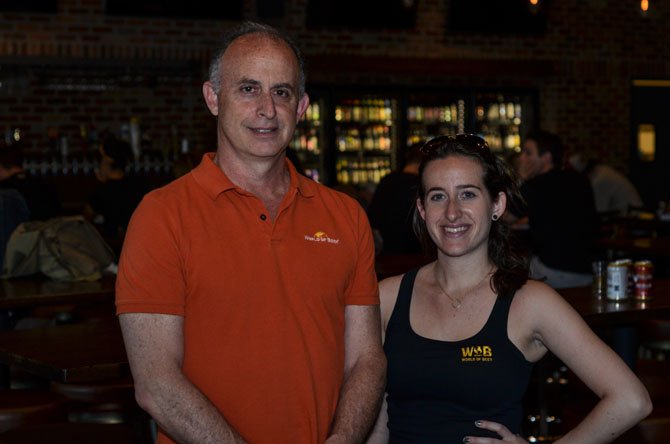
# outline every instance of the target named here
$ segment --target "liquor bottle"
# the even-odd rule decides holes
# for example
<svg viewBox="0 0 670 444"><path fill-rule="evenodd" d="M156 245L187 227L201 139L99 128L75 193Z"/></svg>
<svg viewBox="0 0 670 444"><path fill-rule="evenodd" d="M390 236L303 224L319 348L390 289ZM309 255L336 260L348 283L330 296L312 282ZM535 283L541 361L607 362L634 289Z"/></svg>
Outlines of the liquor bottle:
<svg viewBox="0 0 670 444"><path fill-rule="evenodd" d="M134 157L137 160L139 160L142 154L141 149L141 131L138 117L132 116L129 123L129 140Z"/></svg>
<svg viewBox="0 0 670 444"><path fill-rule="evenodd" d="M179 149L178 154L174 161L173 166L173 173L176 178L180 177L192 170L193 164L190 153L190 143L187 137L182 137L182 138L179 144Z"/></svg>

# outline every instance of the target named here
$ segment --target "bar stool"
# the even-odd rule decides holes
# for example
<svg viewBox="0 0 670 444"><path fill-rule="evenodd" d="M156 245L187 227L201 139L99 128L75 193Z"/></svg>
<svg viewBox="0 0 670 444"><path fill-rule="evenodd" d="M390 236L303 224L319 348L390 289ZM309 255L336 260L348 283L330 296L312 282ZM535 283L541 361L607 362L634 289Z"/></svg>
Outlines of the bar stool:
<svg viewBox="0 0 670 444"><path fill-rule="evenodd" d="M47 422L62 421L66 420L66 407L67 399L63 396L57 393L47 390L3 390L0 394L0 432L2 432L22 426L39 424Z"/></svg>
<svg viewBox="0 0 670 444"><path fill-rule="evenodd" d="M69 400L68 413L67 417L70 422L80 424L124 424L133 431L136 443L153 443L150 419L149 415L141 409L134 399L134 384L130 375L116 380L86 383L69 383L51 382L52 391L65 397Z"/></svg>
<svg viewBox="0 0 670 444"><path fill-rule="evenodd" d="M114 380L88 383L68 383L52 382L50 387L52 391L70 400L68 419L72 422L101 423L107 424L127 422L128 417L140 409L134 398L134 386L131 376Z"/></svg>
<svg viewBox="0 0 670 444"><path fill-rule="evenodd" d="M639 329L639 333L640 353L642 358L649 359L654 359L661 360L670 359L670 321L662 320L649 320L641 323Z"/></svg>

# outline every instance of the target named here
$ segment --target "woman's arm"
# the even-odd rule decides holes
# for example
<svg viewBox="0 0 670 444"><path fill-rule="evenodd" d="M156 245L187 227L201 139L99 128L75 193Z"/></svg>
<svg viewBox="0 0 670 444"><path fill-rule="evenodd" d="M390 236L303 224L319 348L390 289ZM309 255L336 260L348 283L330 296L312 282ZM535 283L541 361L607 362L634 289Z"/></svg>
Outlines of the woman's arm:
<svg viewBox="0 0 670 444"><path fill-rule="evenodd" d="M514 303L522 314L522 324L528 323L532 326L533 340L553 353L575 373L600 399L592 411L572 430L567 433L557 442L574 443L601 443L610 442L644 418L652 411L652 405L647 391L639 379L614 351L605 344L588 326L578 313L551 288L541 283L531 282L520 291Z"/></svg>

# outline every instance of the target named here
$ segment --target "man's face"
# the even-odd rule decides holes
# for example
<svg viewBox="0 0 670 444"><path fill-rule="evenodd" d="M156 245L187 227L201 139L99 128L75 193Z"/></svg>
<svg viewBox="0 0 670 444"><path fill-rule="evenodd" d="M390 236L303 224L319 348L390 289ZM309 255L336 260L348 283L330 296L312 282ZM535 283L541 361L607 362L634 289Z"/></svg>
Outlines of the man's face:
<svg viewBox="0 0 670 444"><path fill-rule="evenodd" d="M230 45L223 56L221 73L220 90L217 94L206 81L203 89L208 107L213 114L218 116L218 131L219 149L242 160L261 157L273 157L283 152L292 138L296 124L306 109L309 102L307 95L298 97L299 68L295 55L286 43L272 39L260 34L249 34L239 38Z"/></svg>
<svg viewBox="0 0 670 444"><path fill-rule="evenodd" d="M547 152L542 155L538 155L538 149L536 141L530 139L525 141L519 159L519 174L523 180L528 180L546 172L548 157L551 155Z"/></svg>

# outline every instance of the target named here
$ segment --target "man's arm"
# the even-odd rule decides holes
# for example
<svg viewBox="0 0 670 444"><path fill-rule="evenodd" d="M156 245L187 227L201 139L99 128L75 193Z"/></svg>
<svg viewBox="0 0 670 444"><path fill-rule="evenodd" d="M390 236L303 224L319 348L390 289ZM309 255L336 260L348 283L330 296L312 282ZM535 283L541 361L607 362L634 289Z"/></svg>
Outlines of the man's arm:
<svg viewBox="0 0 670 444"><path fill-rule="evenodd" d="M344 380L330 436L326 442L330 444L341 443L358 443L364 441L378 414L384 391L386 379L386 362L381 343L379 306L364 306L348 305L345 309L345 363Z"/></svg>
<svg viewBox="0 0 670 444"><path fill-rule="evenodd" d="M244 442L240 435L229 425L218 410L182 373L183 349L183 320L181 316L139 313L120 314L120 323L135 385L135 394L138 404L150 414L161 428L174 440L180 443L240 443Z"/></svg>
<svg viewBox="0 0 670 444"><path fill-rule="evenodd" d="M387 444L389 440L388 417L387 407L388 408L387 402L384 398L376 421L367 439L366 444Z"/></svg>

